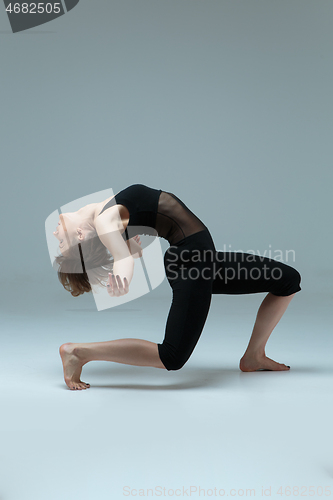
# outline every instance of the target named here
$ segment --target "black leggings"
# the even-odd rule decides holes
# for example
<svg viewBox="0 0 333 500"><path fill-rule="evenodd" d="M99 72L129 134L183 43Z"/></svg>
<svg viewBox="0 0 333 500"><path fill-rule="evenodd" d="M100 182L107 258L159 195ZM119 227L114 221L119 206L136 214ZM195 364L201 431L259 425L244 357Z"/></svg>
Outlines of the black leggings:
<svg viewBox="0 0 333 500"><path fill-rule="evenodd" d="M267 292L280 296L288 296L301 290L300 283L301 277L298 271L292 267L276 260L252 254L236 252L217 252L209 230L205 229L181 240L167 249L164 256L164 264L167 278L173 291L173 298L166 325L165 336L162 344L157 344L160 358L167 370L177 370L183 367L191 355L198 341L204 326L209 311L212 294L245 294Z"/></svg>

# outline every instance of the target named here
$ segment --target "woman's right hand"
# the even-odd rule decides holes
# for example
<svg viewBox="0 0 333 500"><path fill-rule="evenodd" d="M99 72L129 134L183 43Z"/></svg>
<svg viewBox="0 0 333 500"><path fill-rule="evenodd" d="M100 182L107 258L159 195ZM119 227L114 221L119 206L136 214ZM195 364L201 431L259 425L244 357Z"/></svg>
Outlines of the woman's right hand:
<svg viewBox="0 0 333 500"><path fill-rule="evenodd" d="M138 247L137 248L137 252L132 256L135 258L141 258L143 253L143 249ZM141 246L141 241L139 235L135 235L133 239L136 243L136 244Z"/></svg>
<svg viewBox="0 0 333 500"><path fill-rule="evenodd" d="M118 275L114 276L113 274L109 273L109 280L107 285L107 289L108 293L111 297L116 297L124 295L128 293L129 291L129 285L128 281L126 277L124 277L124 282L122 282L122 278Z"/></svg>

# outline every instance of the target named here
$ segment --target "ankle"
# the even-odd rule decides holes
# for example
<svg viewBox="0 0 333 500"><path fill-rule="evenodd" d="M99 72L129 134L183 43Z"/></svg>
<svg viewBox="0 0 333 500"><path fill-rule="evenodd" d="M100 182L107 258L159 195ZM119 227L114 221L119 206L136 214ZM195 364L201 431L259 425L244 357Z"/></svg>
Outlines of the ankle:
<svg viewBox="0 0 333 500"><path fill-rule="evenodd" d="M73 348L72 354L76 356L82 365L83 365L88 362L86 350L81 344L75 344Z"/></svg>
<svg viewBox="0 0 333 500"><path fill-rule="evenodd" d="M262 359L266 357L265 350L265 349L260 348L262 349L257 349L251 350L253 349L247 349L244 354L243 357L244 358L258 359Z"/></svg>

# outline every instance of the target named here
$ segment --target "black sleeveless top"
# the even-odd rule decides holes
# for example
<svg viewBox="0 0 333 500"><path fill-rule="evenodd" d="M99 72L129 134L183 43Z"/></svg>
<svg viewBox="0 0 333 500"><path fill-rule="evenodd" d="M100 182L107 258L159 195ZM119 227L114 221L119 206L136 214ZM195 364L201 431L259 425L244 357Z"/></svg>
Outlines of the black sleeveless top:
<svg viewBox="0 0 333 500"><path fill-rule="evenodd" d="M171 245L192 234L206 229L206 227L199 218L195 216L181 200L171 193L148 187L142 184L133 184L121 191L116 195L104 206L99 215L112 206L119 204L123 205L129 210L129 221L123 237L126 240L138 234L144 234L162 237L168 241Z"/></svg>

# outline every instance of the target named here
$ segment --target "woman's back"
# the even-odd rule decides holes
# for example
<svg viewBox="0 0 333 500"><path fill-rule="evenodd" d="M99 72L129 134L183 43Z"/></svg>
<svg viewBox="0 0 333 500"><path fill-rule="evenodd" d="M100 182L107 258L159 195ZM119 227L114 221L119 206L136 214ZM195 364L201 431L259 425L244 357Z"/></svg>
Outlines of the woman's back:
<svg viewBox="0 0 333 500"><path fill-rule="evenodd" d="M156 230L159 236L167 240L170 244L174 244L186 237L205 229L207 228L202 222L178 197L171 193L156 189L151 188L142 184L133 184L118 193L105 205L100 213L117 204L125 206L129 212L129 220L127 228L135 226L134 230L135 234L155 234L146 229L151 228ZM126 230L126 239L130 238L128 231ZM141 226L143 232L139 231Z"/></svg>

